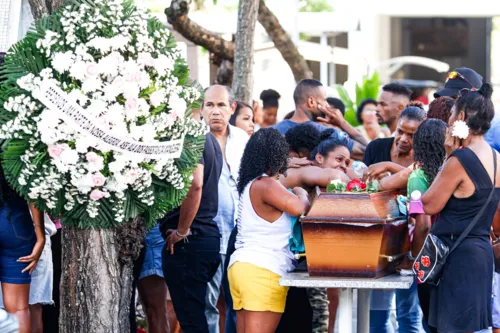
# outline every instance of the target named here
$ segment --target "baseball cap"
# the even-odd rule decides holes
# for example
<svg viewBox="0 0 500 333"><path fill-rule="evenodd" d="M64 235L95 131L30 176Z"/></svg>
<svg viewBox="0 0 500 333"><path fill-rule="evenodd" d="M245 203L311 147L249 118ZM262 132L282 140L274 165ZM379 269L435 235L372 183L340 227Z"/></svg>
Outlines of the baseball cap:
<svg viewBox="0 0 500 333"><path fill-rule="evenodd" d="M469 68L464 67L462 68L457 68L448 74L444 87L434 93L434 97L438 98L442 96L454 97L459 93L461 89L466 88L475 88L479 89L482 85L482 76L473 70Z"/></svg>

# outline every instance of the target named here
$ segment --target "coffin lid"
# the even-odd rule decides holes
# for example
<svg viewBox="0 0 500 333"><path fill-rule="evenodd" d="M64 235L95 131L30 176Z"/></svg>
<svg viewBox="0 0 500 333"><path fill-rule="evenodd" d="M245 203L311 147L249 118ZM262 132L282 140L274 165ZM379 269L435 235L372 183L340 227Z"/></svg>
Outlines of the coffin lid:
<svg viewBox="0 0 500 333"><path fill-rule="evenodd" d="M397 201L397 196L402 192L394 191L386 191L375 193L330 193L318 191L318 194L314 200L307 214L301 218L301 222L317 223L320 222L337 222L344 223L348 222L367 223L383 223L392 222L396 220L405 219L405 217L401 215Z"/></svg>

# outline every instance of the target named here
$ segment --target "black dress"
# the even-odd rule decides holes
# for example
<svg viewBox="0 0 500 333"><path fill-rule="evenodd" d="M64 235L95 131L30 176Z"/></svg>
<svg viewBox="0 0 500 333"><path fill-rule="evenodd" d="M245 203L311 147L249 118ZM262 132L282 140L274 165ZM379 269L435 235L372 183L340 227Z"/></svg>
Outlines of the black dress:
<svg viewBox="0 0 500 333"><path fill-rule="evenodd" d="M492 248L489 237L489 232L500 197L500 188L496 188L493 197L485 211L483 217L479 219L469 234L463 241L449 256L443 270L443 274L439 285L431 290L429 325L437 328L439 332L450 333L456 333L471 332L486 329L492 326L492 282L494 262ZM475 191L473 195L467 198L460 199L452 196L440 214L439 219L432 225L431 232L439 237L451 247L461 233L474 218L483 205L490 194L492 187L492 181L483 165L475 153L467 148L455 151L452 155L458 159L475 185Z"/></svg>

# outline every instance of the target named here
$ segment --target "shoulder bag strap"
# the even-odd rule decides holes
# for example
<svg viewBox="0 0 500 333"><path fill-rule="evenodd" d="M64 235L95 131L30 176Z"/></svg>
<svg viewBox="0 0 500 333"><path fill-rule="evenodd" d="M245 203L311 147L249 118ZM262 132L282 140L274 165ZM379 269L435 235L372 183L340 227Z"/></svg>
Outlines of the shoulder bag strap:
<svg viewBox="0 0 500 333"><path fill-rule="evenodd" d="M486 208L489 204L491 200L495 190L496 183L497 163L497 159L495 150L492 148L493 157L494 165L494 176L493 185L492 189L488 198L478 213L473 220L461 234L459 238L457 240L453 245L449 252L450 253L466 238L479 219L483 215Z"/></svg>

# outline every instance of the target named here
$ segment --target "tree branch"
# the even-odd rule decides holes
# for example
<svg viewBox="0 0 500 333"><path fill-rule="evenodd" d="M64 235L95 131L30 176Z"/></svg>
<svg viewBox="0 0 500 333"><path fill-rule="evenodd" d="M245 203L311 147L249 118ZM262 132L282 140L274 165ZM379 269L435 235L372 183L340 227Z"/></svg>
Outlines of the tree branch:
<svg viewBox="0 0 500 333"><path fill-rule="evenodd" d="M274 43L275 47L279 50L283 57L290 67L293 73L296 82L298 82L302 79L312 77L312 73L306 61L300 53L288 34L283 28L276 17L269 9L266 5L264 0L260 0L258 15L258 20L262 25Z"/></svg>
<svg viewBox="0 0 500 333"><path fill-rule="evenodd" d="M231 42L224 39L220 36L202 27L188 18L189 7L192 0L172 0L170 7L165 10L165 12L168 21L176 31L180 33L181 35L195 44L203 47L220 58L233 61L234 57L234 44Z"/></svg>

